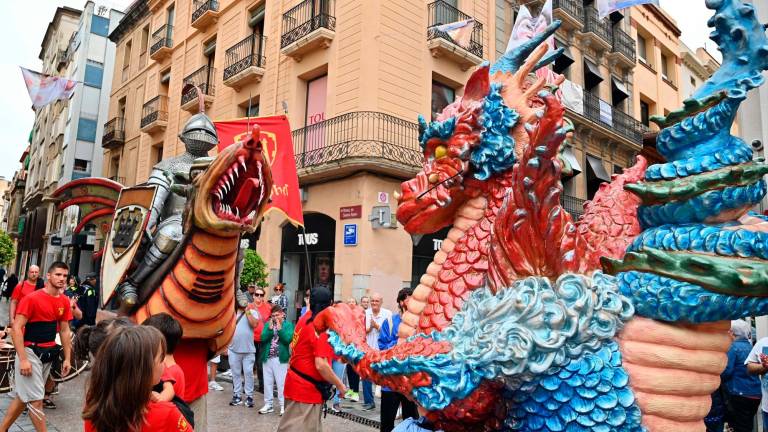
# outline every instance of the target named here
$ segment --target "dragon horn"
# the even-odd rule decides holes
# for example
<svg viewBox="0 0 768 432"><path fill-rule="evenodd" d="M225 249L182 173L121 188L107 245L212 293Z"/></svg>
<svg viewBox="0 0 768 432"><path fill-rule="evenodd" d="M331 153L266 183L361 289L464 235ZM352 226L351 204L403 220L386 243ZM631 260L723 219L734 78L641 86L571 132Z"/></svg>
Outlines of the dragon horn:
<svg viewBox="0 0 768 432"><path fill-rule="evenodd" d="M537 34L531 39L522 44L518 47L506 53L496 62L491 66L490 73L493 74L500 72L515 73L535 49L553 35L560 26L563 21L555 20L542 32ZM553 62L563 51L563 47L544 56L537 64L534 70Z"/></svg>

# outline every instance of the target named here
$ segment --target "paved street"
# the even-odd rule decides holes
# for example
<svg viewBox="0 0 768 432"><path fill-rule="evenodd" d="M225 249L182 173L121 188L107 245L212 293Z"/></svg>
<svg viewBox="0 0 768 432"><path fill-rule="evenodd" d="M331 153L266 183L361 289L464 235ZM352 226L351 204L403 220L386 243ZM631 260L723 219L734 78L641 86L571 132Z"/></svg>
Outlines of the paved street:
<svg viewBox="0 0 768 432"><path fill-rule="evenodd" d="M232 386L223 376L219 381L226 390L219 392L210 392L208 398L208 431L213 432L223 431L232 432L275 431L280 419L279 414L261 415L257 412L263 403L263 396L258 392L255 397L256 406L250 409L243 406L231 407L228 404L231 397ZM56 432L82 432L82 423L80 416L84 399L85 386L88 372L60 386L60 394L53 397L58 409L45 411L48 417L49 431ZM369 412L360 411L361 403L344 402L342 407L346 414L342 417L330 414L325 419L326 430L350 432L365 432L378 430L379 409ZM26 415L22 415L10 432L35 431ZM0 301L0 325L6 325L8 318L8 303ZM11 398L7 393L0 396L0 415L4 415ZM358 421L354 421L346 417L353 417ZM374 424L376 428L364 425Z"/></svg>

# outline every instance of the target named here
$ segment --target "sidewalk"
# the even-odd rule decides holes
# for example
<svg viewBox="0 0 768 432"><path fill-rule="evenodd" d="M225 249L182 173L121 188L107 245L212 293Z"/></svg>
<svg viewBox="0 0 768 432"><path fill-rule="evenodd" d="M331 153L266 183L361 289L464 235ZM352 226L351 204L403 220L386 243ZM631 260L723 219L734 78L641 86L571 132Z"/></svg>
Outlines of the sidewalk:
<svg viewBox="0 0 768 432"><path fill-rule="evenodd" d="M35 431L35 429L28 415L29 414L22 414L14 424L9 428L9 432L24 432ZM9 396L14 393L8 393L0 395L0 416L4 417L10 404L14 397ZM62 432L50 423L50 421L47 421L48 429L49 432Z"/></svg>

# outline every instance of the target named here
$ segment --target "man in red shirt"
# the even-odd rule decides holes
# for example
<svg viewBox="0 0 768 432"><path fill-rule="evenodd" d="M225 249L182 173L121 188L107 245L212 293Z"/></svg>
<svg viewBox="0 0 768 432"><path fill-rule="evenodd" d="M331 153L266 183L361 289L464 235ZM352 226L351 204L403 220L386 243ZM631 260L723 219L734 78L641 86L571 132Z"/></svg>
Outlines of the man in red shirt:
<svg viewBox="0 0 768 432"><path fill-rule="evenodd" d="M14 290L11 297L9 321L9 326L13 325L17 307L22 298L36 290L40 271L39 266L33 265L29 267L27 274L27 279L18 284Z"/></svg>
<svg viewBox="0 0 768 432"><path fill-rule="evenodd" d="M68 274L68 266L62 262L55 262L48 268L46 284L44 288L27 295L21 300L18 306L12 332L13 343L16 348L15 369L15 384L16 396L8 408L0 430L8 430L22 412L26 404L29 410L29 417L38 432L47 430L45 416L42 410L42 402L45 390L45 384L53 359L59 355L55 339L60 332L64 353L64 360L62 364L62 376L67 375L70 369L71 335L69 321L73 319L69 299L61 293L66 285Z"/></svg>
<svg viewBox="0 0 768 432"><path fill-rule="evenodd" d="M331 360L334 354L326 332L318 335L312 323L313 317L332 304L331 292L326 287L314 287L310 294L310 309L299 321L296 327L291 345L291 355L284 391L286 402L285 414L281 421L277 432L322 432L321 417L325 401L313 382L326 382L335 385L341 395L347 391L343 383L334 373L331 367Z"/></svg>

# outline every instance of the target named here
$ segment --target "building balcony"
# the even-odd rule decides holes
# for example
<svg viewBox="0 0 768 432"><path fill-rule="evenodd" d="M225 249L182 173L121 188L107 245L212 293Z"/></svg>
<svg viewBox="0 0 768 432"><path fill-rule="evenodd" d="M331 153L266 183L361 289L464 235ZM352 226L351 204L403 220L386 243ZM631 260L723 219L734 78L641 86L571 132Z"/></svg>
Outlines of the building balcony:
<svg viewBox="0 0 768 432"><path fill-rule="evenodd" d="M151 134L165 131L168 121L168 97L164 95L158 95L147 102L143 105L142 114L142 118L140 124L141 131L145 133Z"/></svg>
<svg viewBox="0 0 768 432"><path fill-rule="evenodd" d="M574 221L581 217L584 213L584 204L586 200L578 198L564 194L561 194L560 199L560 205L569 213L570 213Z"/></svg>
<svg viewBox="0 0 768 432"><path fill-rule="evenodd" d="M643 143L643 127L642 123L631 116L615 108L609 103L600 99L587 91L584 91L584 109L582 115L591 121L601 126L627 140L638 147L641 147Z"/></svg>
<svg viewBox="0 0 768 432"><path fill-rule="evenodd" d="M380 112L361 111L343 114L293 131L292 134L296 164L300 181L303 184L340 177L362 170L367 170L404 179L414 176L422 166L423 155L418 140L419 133L417 124Z"/></svg>
<svg viewBox="0 0 768 432"><path fill-rule="evenodd" d="M162 26L152 34L152 45L150 48L150 59L157 61L161 61L171 55L173 43L172 41L173 31L173 26L167 24Z"/></svg>
<svg viewBox="0 0 768 432"><path fill-rule="evenodd" d="M212 104L215 93L215 84L214 86L216 72L215 68L210 67L206 65L200 68L191 74L184 78L182 87L181 106L182 109L189 112L197 112L199 108L198 95L195 89L191 87L186 89L188 83L198 87L201 91L204 99L206 109Z"/></svg>
<svg viewBox="0 0 768 432"><path fill-rule="evenodd" d="M219 17L219 0L193 0L193 11L191 18L191 26L202 31L209 27L211 25L216 23Z"/></svg>
<svg viewBox="0 0 768 432"><path fill-rule="evenodd" d="M590 45L598 51L607 51L612 47L613 41L613 30L610 21L607 19L599 19L597 11L594 7L588 7L584 9L585 20L585 24L582 30Z"/></svg>
<svg viewBox="0 0 768 432"><path fill-rule="evenodd" d="M124 144L125 140L125 135L124 118L117 117L108 121L104 126L102 141L102 147L108 149L114 148Z"/></svg>
<svg viewBox="0 0 768 432"><path fill-rule="evenodd" d="M635 42L630 35L620 29L613 29L613 40L612 49L609 57L617 63L623 65L627 68L633 68L636 63L636 53Z"/></svg>
<svg viewBox="0 0 768 432"><path fill-rule="evenodd" d="M65 49L61 49L57 52L56 57L56 67L57 71L60 71L64 66L65 68L67 61L68 63L68 57L67 50Z"/></svg>
<svg viewBox="0 0 768 432"><path fill-rule="evenodd" d="M328 48L335 36L335 31L334 0L305 0L285 13L282 18L281 52L285 55L293 58L299 62L305 54L319 48Z"/></svg>
<svg viewBox="0 0 768 432"><path fill-rule="evenodd" d="M428 5L428 12L427 45L433 57L439 57L444 56L459 64L463 71L479 64L483 61L483 26L479 21L474 21L470 40L466 43L454 40L447 32L440 30L439 26L456 22L475 19L442 0L438 0Z"/></svg>
<svg viewBox="0 0 768 432"><path fill-rule="evenodd" d="M584 26L584 14L583 5L581 0L553 0L553 14L555 19L561 19L563 29L569 29L582 30Z"/></svg>
<svg viewBox="0 0 768 432"><path fill-rule="evenodd" d="M223 81L224 85L231 87L238 90L247 84L254 82L260 82L265 72L266 57L263 55L266 44L266 37L258 34L252 34L247 37L230 48L226 52L226 66L224 70Z"/></svg>

